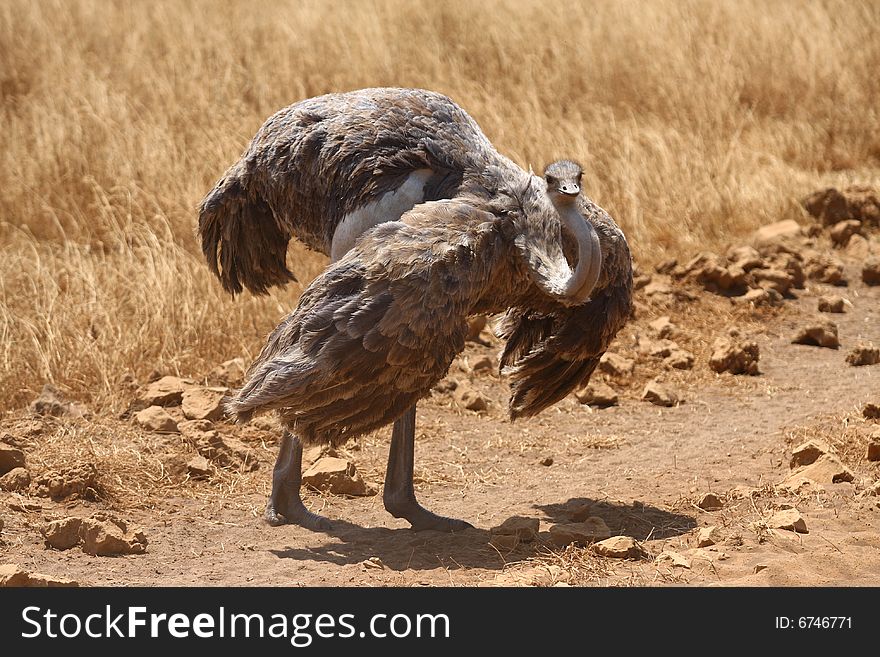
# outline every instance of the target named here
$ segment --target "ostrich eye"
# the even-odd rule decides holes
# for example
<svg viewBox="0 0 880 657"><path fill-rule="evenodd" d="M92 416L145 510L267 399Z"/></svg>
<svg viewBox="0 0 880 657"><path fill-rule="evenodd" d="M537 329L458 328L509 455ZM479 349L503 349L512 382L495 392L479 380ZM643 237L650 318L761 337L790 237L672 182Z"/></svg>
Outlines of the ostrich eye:
<svg viewBox="0 0 880 657"><path fill-rule="evenodd" d="M546 180L547 184L552 186L557 184L557 180L555 177L548 175L547 177L546 175Z"/></svg>

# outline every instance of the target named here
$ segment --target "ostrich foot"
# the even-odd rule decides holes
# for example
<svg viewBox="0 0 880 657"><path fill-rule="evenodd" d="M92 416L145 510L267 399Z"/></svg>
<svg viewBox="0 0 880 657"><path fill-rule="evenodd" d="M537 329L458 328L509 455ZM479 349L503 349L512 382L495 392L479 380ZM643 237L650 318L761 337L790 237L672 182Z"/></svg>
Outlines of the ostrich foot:
<svg viewBox="0 0 880 657"><path fill-rule="evenodd" d="M279 504L270 499L264 515L265 521L271 526L275 527L286 524L298 525L313 531L331 531L332 523L326 518L310 511L305 507L301 500L287 500L283 503Z"/></svg>
<svg viewBox="0 0 880 657"><path fill-rule="evenodd" d="M386 510L395 517L407 520L411 524L413 531L420 531L431 530L445 532L455 532L474 527L469 523L463 520L438 515L429 511L413 500L408 500L401 502L386 501Z"/></svg>

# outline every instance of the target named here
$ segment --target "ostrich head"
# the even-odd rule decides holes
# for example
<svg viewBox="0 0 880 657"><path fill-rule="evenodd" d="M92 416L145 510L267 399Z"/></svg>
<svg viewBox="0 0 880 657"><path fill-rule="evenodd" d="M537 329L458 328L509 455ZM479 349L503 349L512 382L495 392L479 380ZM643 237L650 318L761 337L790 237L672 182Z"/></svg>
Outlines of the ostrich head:
<svg viewBox="0 0 880 657"><path fill-rule="evenodd" d="M570 204L576 199L580 192L580 186L582 175L582 169L580 165L570 160L558 160L547 166L543 174L547 185L547 193L554 205L558 207Z"/></svg>

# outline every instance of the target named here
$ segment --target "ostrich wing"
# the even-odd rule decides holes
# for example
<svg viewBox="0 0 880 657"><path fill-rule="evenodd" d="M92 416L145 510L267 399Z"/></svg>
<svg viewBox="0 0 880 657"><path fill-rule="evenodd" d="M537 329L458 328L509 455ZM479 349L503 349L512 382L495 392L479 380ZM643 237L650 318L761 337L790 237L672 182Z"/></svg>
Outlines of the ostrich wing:
<svg viewBox="0 0 880 657"><path fill-rule="evenodd" d="M454 357L463 350L467 315L498 269L503 243L495 215L458 200L424 203L403 216L405 221L383 223L364 234L354 249L314 280L301 297L298 307L278 326L249 372L246 383L226 407L242 420L262 410L279 409L282 416L307 441L318 439L340 442L392 422L445 375Z"/></svg>
<svg viewBox="0 0 880 657"><path fill-rule="evenodd" d="M378 88L309 98L279 111L265 122L239 160L226 172L200 206L199 229L205 258L228 292L239 293L245 287L259 295L272 286L285 284L294 277L286 266L286 246L293 235L310 247L328 255L335 229L346 215L396 189L416 170L425 170L427 177L423 191L423 201L450 198L459 190L465 171L481 171L488 165L515 166L494 149L473 119L465 111L443 94L416 89Z"/></svg>

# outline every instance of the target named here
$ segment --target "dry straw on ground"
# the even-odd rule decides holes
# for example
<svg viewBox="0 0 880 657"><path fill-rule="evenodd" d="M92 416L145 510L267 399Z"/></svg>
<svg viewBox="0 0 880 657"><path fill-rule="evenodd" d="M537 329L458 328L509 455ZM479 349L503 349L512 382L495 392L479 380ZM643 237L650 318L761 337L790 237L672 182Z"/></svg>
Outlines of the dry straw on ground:
<svg viewBox="0 0 880 657"><path fill-rule="evenodd" d="M153 369L199 373L231 355L251 355L300 290L297 286L262 300L225 298L200 261L194 235L196 204L270 113L298 99L322 93L378 85L421 86L446 92L468 109L502 151L535 170L558 155L578 158L586 167L586 190L618 219L642 261L723 245L767 221L801 216L796 199L824 183L880 183L880 109L880 42L876 37L880 6L872 2L641 2L573 3L560 8L540 2L432 2L322 3L216 3L36 2L13 0L0 4L0 180L0 405L18 408L47 380L64 385L87 403L113 406L116 378L128 370L143 378ZM303 282L318 272L325 260L294 247L291 262Z"/></svg>

